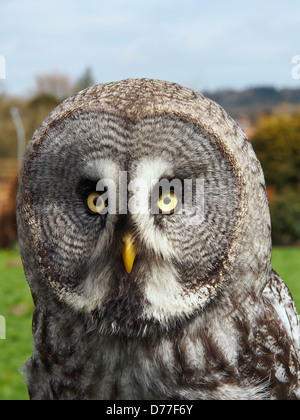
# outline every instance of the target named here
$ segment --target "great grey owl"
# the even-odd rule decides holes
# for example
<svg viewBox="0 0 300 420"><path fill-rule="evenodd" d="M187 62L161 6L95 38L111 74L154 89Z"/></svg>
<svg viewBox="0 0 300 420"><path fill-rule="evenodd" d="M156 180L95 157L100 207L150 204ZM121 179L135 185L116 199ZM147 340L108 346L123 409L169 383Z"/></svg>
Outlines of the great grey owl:
<svg viewBox="0 0 300 420"><path fill-rule="evenodd" d="M113 83L101 84L78 93L64 102L49 115L36 132L28 148L19 178L18 215L19 248L35 305L33 322L34 354L23 368L31 399L300 399L299 338L298 316L293 300L285 284L271 267L271 226L264 177L260 164L245 134L220 106L196 92L173 83L144 79L134 79Z"/></svg>

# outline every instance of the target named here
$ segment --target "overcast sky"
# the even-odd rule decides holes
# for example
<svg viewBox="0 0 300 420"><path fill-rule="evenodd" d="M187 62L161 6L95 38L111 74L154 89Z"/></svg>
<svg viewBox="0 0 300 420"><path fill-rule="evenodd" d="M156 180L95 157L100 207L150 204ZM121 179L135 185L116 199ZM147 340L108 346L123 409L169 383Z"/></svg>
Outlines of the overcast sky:
<svg viewBox="0 0 300 420"><path fill-rule="evenodd" d="M298 0L161 0L0 0L0 56L4 56L6 61L6 80L0 82L7 93L28 94L34 87L36 75L58 71L69 76L72 81L76 80L89 65L92 69L96 83L134 77L148 77L174 81L199 90L226 88L240 88L252 86L273 85L280 87L300 87L300 80L294 80L291 75L293 56L300 55L300 4Z"/></svg>

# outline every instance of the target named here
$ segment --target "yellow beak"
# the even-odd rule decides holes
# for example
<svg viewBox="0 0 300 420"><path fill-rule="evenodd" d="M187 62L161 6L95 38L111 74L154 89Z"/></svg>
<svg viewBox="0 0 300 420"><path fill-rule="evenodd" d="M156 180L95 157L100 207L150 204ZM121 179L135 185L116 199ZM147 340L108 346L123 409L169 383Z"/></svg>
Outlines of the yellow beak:
<svg viewBox="0 0 300 420"><path fill-rule="evenodd" d="M126 271L129 273L132 271L133 266L136 256L136 249L134 243L134 239L131 232L130 231L125 234L124 240L124 244L122 252L122 255Z"/></svg>

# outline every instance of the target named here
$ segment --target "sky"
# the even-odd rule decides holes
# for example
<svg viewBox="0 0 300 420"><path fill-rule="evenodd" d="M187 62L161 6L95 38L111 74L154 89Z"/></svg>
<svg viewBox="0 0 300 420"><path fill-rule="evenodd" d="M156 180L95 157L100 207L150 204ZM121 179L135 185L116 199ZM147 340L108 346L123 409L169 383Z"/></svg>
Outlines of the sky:
<svg viewBox="0 0 300 420"><path fill-rule="evenodd" d="M134 77L147 77L171 81L202 91L230 88L240 89L256 86L295 87L300 89L300 79L292 78L292 58L300 55L300 0L104 0L0 0L0 65L5 62L5 80L0 80L2 89L8 94L27 95L34 89L36 76L57 72L68 75L73 82L79 78L87 67L91 68L96 82L100 83Z"/></svg>

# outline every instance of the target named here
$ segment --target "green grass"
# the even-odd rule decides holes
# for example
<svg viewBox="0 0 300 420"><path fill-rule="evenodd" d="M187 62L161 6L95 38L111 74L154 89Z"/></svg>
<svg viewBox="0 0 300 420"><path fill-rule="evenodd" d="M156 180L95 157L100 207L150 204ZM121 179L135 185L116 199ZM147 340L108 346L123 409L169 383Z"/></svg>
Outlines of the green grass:
<svg viewBox="0 0 300 420"><path fill-rule="evenodd" d="M274 248L273 251L272 266L283 279L289 288L292 294L296 304L299 315L300 313L300 248Z"/></svg>
<svg viewBox="0 0 300 420"><path fill-rule="evenodd" d="M24 363L32 354L31 324L33 305L29 288L26 283L22 267L18 265L19 259L18 252L0 252L0 315L5 317L6 323L6 340L0 340L0 400L24 400L28 399L27 389L23 381L23 378L19 371L22 367Z"/></svg>
<svg viewBox="0 0 300 420"><path fill-rule="evenodd" d="M24 400L28 399L27 391L22 376L19 371L22 367L24 363L32 354L31 324L33 306L30 291L25 280L22 267L18 264L19 258L18 253L14 251L8 252L0 252L0 315L4 316L6 320L6 340L0 340L0 400ZM300 314L300 248L276 248L273 252L273 268L280 274L287 284L293 295Z"/></svg>

